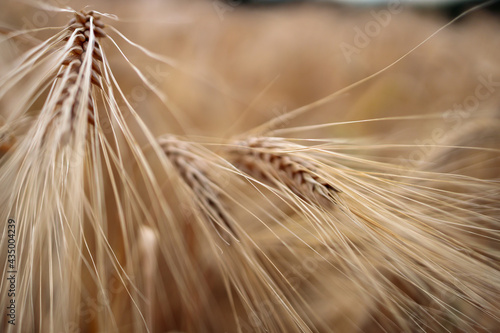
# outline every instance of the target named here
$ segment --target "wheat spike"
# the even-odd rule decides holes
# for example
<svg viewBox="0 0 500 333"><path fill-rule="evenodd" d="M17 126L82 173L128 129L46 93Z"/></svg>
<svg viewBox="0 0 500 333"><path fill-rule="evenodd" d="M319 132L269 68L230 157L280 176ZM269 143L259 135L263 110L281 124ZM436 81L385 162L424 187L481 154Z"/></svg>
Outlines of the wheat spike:
<svg viewBox="0 0 500 333"><path fill-rule="evenodd" d="M60 70L57 76L56 84L60 82L60 87L56 88L57 93L58 92L54 110L54 118L52 118L51 123L63 113L62 107L67 106L69 113L68 125L67 132L73 131L75 120L79 111L86 110L88 123L94 125L94 100L92 94L92 85L102 89L101 76L102 76L101 63L103 59L98 38L106 37L106 33L101 29L105 26L100 20L98 15L91 11L89 12L82 11L81 13L76 12L75 17L69 22L67 30L69 35L62 40L66 42L66 48L69 48L62 61ZM82 109L78 108L81 103L87 104Z"/></svg>
<svg viewBox="0 0 500 333"><path fill-rule="evenodd" d="M218 188L210 178L207 173L209 169L209 162L204 158L195 154L190 147L189 143L181 141L172 136L164 136L159 139L159 143L168 158L184 181L193 192L197 205L203 212L206 217L213 225L221 237L227 242L231 241L229 235L235 238L235 232L234 223L221 202L221 196Z"/></svg>
<svg viewBox="0 0 500 333"><path fill-rule="evenodd" d="M96 142L94 135L89 135L89 123L93 123L95 108L93 87L110 88L102 83L101 61L105 60L97 39L106 36L102 29L103 25L94 12L75 13L75 17L67 26L52 37L27 51L6 72L0 85L0 96L7 96L24 84L26 93L11 108L2 127L2 133L13 134L16 140L8 145L9 150L1 159L1 181L13 191L1 193L0 201L5 208L1 213L2 219L13 217L18 223L17 241L20 245L16 263L19 268L17 298L24 301L18 303L18 320L15 326L7 326L2 328L21 331L72 331L79 321L79 304L85 279L83 273L91 262L102 268L103 258L99 251L90 253L86 259L82 248L88 245L84 230L90 221L101 220L105 212L95 210L94 205L103 181L102 171L92 172L87 169L87 162L96 161ZM96 288L102 290L105 283L96 280ZM39 110L33 106L35 102L43 103ZM5 289L1 288L1 298L6 299ZM101 269L97 275L105 276ZM106 227L94 225L99 230ZM108 303L103 306L109 311Z"/></svg>
<svg viewBox="0 0 500 333"><path fill-rule="evenodd" d="M292 193L311 204L328 205L338 202L338 195L341 191L329 182L322 176L321 167L308 153L308 148L278 138L260 137L253 137L244 141L238 142L230 148L231 160L237 167L243 170L253 177L272 184L280 189L284 186L289 189Z"/></svg>

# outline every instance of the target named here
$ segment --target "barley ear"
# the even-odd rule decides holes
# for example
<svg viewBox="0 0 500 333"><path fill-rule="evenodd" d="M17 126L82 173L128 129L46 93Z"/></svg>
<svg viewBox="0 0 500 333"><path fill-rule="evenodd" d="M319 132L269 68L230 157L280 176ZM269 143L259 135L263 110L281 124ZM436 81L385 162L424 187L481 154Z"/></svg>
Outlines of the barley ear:
<svg viewBox="0 0 500 333"><path fill-rule="evenodd" d="M65 46L67 50L56 78L56 84L60 84L55 90L59 93L52 96L55 101L55 106L52 111L53 115L50 123L54 123L58 117L65 116L68 120L65 131L61 136L63 142L74 129L75 123L79 118L79 112L83 111L86 112L87 123L94 126L94 110L95 102L92 93L94 87L102 88L102 76L101 63L103 59L100 45L98 39L106 37L106 33L101 29L105 26L94 12L87 12L83 11L75 13L75 17L69 23L67 28L68 34L63 40L67 42Z"/></svg>
<svg viewBox="0 0 500 333"><path fill-rule="evenodd" d="M329 208L338 203L340 190L328 181L321 171L320 163L313 158L308 152L308 147L303 146L276 138L254 137L230 146L230 159L236 167L245 172L250 176L262 181L296 196L308 203L322 207Z"/></svg>
<svg viewBox="0 0 500 333"><path fill-rule="evenodd" d="M204 157L198 156L191 148L189 142L184 142L172 136L165 136L159 139L159 144L181 178L193 193L195 199L196 205L200 211L213 226L218 234L230 245L232 239L237 238L233 220L228 213L221 200L221 195L219 188L209 176L208 171L210 166Z"/></svg>

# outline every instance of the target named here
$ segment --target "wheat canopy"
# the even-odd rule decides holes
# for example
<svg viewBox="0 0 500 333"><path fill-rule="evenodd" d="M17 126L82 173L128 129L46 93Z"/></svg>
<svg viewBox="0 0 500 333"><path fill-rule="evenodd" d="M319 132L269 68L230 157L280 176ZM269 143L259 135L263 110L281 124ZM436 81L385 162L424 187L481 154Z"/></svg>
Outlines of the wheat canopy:
<svg viewBox="0 0 500 333"><path fill-rule="evenodd" d="M324 95L297 107L274 113L256 111L267 95L282 96L273 90L279 76L270 75L260 93L248 95L223 81L228 77L237 80L237 74L199 69L193 60L145 46L137 36L156 36L159 45L168 39L155 31L156 21L144 22L145 35L128 19L84 7L81 11L41 3L29 4L54 19L66 19L65 26L28 29L0 29L1 44L23 41L12 58L1 56L0 103L0 258L3 269L0 285L0 304L3 309L15 300L15 326L2 312L0 332L495 332L500 326L500 194L498 108L482 107L460 120L458 129L429 146L411 138L406 126L434 128L444 119L441 112L404 113L337 120L344 94L356 94L371 81L380 79L354 105L361 109L365 98L375 105L382 94L369 95L376 88L385 93L394 72L419 57L414 54L454 26L448 21L377 70ZM148 72L150 68L168 68L173 83L160 81ZM251 23L255 13L241 6L232 13ZM15 239L15 273L9 265L9 239ZM306 8L287 14L316 18L322 15ZM9 291L9 274L15 275L15 298ZM178 35L173 40L190 51L192 46ZM418 155L420 160L401 164L401 157ZM207 44L219 37L207 33L203 39ZM260 67L273 57L262 56ZM216 60L229 68L229 59ZM218 114L224 125L213 124ZM15 222L15 237L8 234ZM262 32L262 43L271 43ZM228 17L227 24L239 24ZM292 87L283 94L293 95Z"/></svg>

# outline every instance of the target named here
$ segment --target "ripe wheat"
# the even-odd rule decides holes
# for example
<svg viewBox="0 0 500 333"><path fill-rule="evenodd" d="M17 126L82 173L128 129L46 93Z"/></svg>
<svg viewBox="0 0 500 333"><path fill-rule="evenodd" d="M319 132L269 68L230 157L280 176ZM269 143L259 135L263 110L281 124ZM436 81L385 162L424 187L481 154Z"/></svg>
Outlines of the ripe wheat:
<svg viewBox="0 0 500 333"><path fill-rule="evenodd" d="M360 125L381 126L392 121L432 124L436 115L397 116L333 123L326 112L317 124L290 123L286 128L272 128L312 110L390 69L391 65L327 97L281 115L255 117L257 125L243 134L200 136L191 119L144 72L124 50L129 47L146 59L171 66L191 77L206 89L220 88L226 98L239 98L193 71L132 41L110 23L121 21L111 15L90 11L48 8L57 13L74 16L67 25L43 41L27 38L35 44L7 65L0 80L1 121L0 126L0 227L6 236L10 219L16 222L16 326L2 312L0 330L10 332L494 332L500 326L500 199L498 133L497 112L479 112L469 119L461 132L440 143L418 163L401 166L396 158L400 151L411 154L421 145L395 141L390 137L321 137L333 128L348 134ZM138 108L127 94L132 76L160 102ZM1 237L0 258L3 269L0 296L1 307L12 302L5 276L9 270L6 252L8 237ZM1 30L8 40L36 31ZM204 122L212 116L204 108L197 116ZM402 62L415 48L396 61ZM186 133L173 135L179 128ZM236 119L244 120L245 112Z"/></svg>

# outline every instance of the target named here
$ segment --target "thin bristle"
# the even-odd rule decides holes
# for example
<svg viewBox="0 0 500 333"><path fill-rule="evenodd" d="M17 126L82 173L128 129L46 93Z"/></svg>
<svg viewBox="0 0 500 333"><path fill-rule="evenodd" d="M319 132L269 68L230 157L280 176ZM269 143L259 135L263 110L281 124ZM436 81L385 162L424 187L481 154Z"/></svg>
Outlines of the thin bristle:
<svg viewBox="0 0 500 333"><path fill-rule="evenodd" d="M7 153L13 146L15 142L15 137L11 134L9 130L3 126L1 126L0 129L0 156Z"/></svg>

